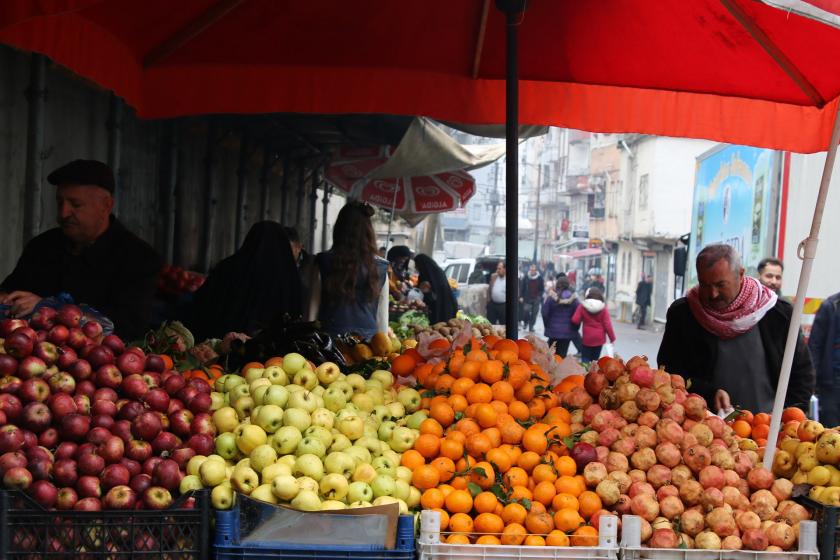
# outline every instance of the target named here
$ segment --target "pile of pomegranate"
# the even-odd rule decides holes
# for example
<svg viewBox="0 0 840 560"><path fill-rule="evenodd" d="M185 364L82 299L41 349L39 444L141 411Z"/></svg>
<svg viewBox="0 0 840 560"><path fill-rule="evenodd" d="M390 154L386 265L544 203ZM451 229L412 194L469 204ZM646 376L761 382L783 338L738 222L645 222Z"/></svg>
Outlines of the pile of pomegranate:
<svg viewBox="0 0 840 560"><path fill-rule="evenodd" d="M28 322L11 318L0 322L0 447L0 474L5 488L26 491L45 509L96 511L100 510L163 509L170 507L178 493L186 464L194 454L212 454L216 430L209 412L211 406L210 385L200 380L186 381L180 373L166 369L166 361L159 355L146 355L137 347L128 348L116 335L103 336L101 325L84 317L78 306L66 305L58 309L40 308Z"/></svg>
<svg viewBox="0 0 840 560"><path fill-rule="evenodd" d="M753 441L739 438L721 418L710 413L703 398L689 391L683 378L660 369L652 370L644 357L635 357L625 364L614 358L604 358L586 375L584 386L563 395L563 404L576 410L572 413L573 430L582 432L571 452L589 487L597 493L606 509L619 515L632 514L642 518L642 543L653 548L682 548L785 551L794 549L798 537L799 521L809 519L809 513L803 506L791 500L792 482L776 476L759 464L759 454Z"/></svg>

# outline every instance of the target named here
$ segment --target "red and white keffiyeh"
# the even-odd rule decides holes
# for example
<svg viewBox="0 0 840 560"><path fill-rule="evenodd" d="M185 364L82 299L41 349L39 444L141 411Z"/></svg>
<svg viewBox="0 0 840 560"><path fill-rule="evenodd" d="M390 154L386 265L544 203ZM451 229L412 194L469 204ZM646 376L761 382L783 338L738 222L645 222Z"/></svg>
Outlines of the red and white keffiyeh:
<svg viewBox="0 0 840 560"><path fill-rule="evenodd" d="M699 290L697 286L693 287L687 295L689 306L694 317L704 329L722 339L730 339L748 331L759 322L770 309L774 307L777 301L777 296L773 291L759 283L755 278L745 276L740 293L730 305L721 311L704 308L699 299Z"/></svg>

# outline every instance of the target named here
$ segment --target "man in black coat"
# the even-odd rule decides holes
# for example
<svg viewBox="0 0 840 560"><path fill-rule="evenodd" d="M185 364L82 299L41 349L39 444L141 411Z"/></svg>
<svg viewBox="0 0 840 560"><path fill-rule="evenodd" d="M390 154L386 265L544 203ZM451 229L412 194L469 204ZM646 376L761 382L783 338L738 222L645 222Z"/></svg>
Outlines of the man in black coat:
<svg viewBox="0 0 840 560"><path fill-rule="evenodd" d="M737 252L727 245L709 245L701 251L696 262L699 284L688 293L687 297L676 300L668 310L666 328L658 355L658 364L671 373L682 375L691 382L690 390L703 396L713 411L728 410L735 404L754 412L769 412L773 406L792 310L792 306L753 278L746 277ZM785 402L787 406L798 406L806 409L815 386L815 375L807 348L801 338L797 343Z"/></svg>
<svg viewBox="0 0 840 560"><path fill-rule="evenodd" d="M838 391L840 387L840 293L836 293L823 301L818 310L813 323L809 339L809 347L816 371L817 379L817 391L819 396L820 420L825 426L837 426L840 422L840 395Z"/></svg>
<svg viewBox="0 0 840 560"><path fill-rule="evenodd" d="M105 163L89 160L76 160L50 173L47 181L57 186L56 195L59 227L46 231L28 242L14 270L0 285L0 303L10 305L15 316L27 316L43 298L67 292L79 303L88 304L106 315L114 322L116 334L127 339L139 338L149 326L157 278L162 260L149 245L130 232L111 214L114 204L113 194L115 185L113 173Z"/></svg>
<svg viewBox="0 0 840 560"><path fill-rule="evenodd" d="M639 320L636 328L642 329L646 322L647 308L651 305L652 289L652 278L648 275L644 275L642 279L637 285L635 302L639 308Z"/></svg>

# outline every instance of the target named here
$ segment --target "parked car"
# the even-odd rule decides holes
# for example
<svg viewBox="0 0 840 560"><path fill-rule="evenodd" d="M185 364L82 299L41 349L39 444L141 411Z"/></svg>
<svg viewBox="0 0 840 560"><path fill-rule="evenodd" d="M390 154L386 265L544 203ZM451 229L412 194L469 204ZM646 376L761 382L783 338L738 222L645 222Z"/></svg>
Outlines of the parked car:
<svg viewBox="0 0 840 560"><path fill-rule="evenodd" d="M462 258L448 260L444 269L445 275L449 278L455 279L459 284L458 304L467 313L471 315L485 315L487 304L488 286L491 274L496 271L498 262L505 259L505 255L487 255L475 258ZM531 261L526 258L519 258L520 266Z"/></svg>

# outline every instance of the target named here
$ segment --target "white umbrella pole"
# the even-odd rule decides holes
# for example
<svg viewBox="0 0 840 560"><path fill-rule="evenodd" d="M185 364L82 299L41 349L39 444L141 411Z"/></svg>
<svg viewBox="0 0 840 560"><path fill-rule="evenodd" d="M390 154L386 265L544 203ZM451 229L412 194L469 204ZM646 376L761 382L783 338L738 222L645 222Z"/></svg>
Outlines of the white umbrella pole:
<svg viewBox="0 0 840 560"><path fill-rule="evenodd" d="M802 312L818 243L818 237L840 137L840 110L838 110L833 127L809 235L799 246L798 255L803 261L791 318L771 420L769 433L764 458L764 466L771 470L776 449L775 443L781 426L781 417L783 412L791 371L795 349L798 338Z"/></svg>

